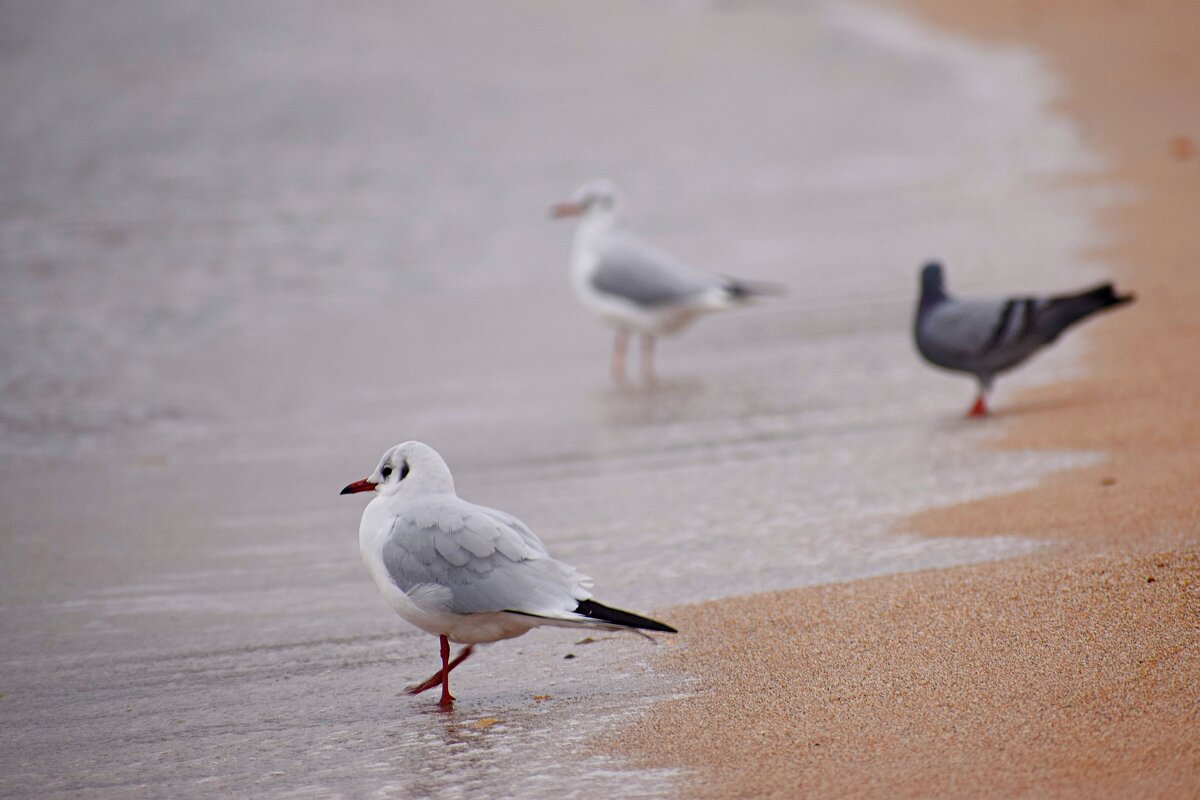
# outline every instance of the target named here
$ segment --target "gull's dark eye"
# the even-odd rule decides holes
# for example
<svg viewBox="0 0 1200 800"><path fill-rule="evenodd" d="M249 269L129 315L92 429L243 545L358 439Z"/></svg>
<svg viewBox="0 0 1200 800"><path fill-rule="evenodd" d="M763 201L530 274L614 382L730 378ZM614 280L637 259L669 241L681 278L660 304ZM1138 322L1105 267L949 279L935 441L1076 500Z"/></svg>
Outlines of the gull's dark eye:
<svg viewBox="0 0 1200 800"><path fill-rule="evenodd" d="M381 477L386 480L389 477L393 470L389 464L381 468L380 473Z"/></svg>
<svg viewBox="0 0 1200 800"><path fill-rule="evenodd" d="M401 466L399 480L403 481L410 471L407 461L403 461Z"/></svg>

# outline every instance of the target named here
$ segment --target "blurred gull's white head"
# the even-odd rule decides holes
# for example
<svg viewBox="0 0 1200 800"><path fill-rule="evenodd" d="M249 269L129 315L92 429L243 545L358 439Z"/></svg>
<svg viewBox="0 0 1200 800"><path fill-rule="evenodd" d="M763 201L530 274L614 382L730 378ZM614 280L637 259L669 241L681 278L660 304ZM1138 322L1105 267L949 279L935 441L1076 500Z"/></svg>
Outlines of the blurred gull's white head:
<svg viewBox="0 0 1200 800"><path fill-rule="evenodd" d="M614 182L605 178L595 178L586 182L573 193L568 201L552 206L551 215L556 218L596 214L615 215L620 201L620 191Z"/></svg>

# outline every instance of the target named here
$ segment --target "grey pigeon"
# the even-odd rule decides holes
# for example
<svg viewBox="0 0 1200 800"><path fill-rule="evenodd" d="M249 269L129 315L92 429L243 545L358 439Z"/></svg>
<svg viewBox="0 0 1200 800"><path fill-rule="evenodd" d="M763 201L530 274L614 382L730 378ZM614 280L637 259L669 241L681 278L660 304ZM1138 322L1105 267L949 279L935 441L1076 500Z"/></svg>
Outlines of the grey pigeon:
<svg viewBox="0 0 1200 800"><path fill-rule="evenodd" d="M342 495L371 491L374 496L363 512L359 533L360 549L365 563L382 594L395 611L408 622L440 638L442 669L422 683L408 688L410 695L441 686L440 706L450 708L455 700L449 690L449 672L471 655L475 645L519 636L540 625L616 630L677 632L669 625L591 600L590 578L549 555L543 543L524 523L507 513L467 502L457 496L451 472L439 454L425 444L409 441L388 449L371 475L344 487ZM452 661L449 657L451 640L466 645Z"/></svg>
<svg viewBox="0 0 1200 800"><path fill-rule="evenodd" d="M957 299L946 294L942 265L935 262L924 266L921 272L921 291L914 324L916 348L927 361L938 367L973 374L979 382L979 394L967 416L978 417L988 414L986 398L995 376L1020 364L1039 350L1054 342L1064 330L1099 311L1133 301L1134 295L1117 295L1111 282L1075 294L1047 297L1022 297L975 299Z"/></svg>

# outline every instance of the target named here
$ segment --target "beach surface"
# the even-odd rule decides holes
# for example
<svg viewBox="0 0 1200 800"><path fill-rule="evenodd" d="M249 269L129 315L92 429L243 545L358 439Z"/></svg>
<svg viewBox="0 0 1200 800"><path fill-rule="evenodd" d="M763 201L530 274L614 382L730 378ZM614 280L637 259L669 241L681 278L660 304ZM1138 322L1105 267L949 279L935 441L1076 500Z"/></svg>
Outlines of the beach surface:
<svg viewBox="0 0 1200 800"><path fill-rule="evenodd" d="M921 0L907 6L933 25L967 34L991 46L1016 43L1033 48L1063 80L1056 109L1077 121L1083 140L1112 159L1101 181L1123 190L1100 214L1104 235L1088 249L1139 302L1119 322L1087 331L1086 373L1024 392L999 409L986 450L1077 449L1105 454L1096 464L1047 477L1033 489L922 511L897 526L931 535L972 537L1014 533L1045 539L1054 546L1021 559L741 598L676 610L680 627L694 632L668 664L700 679L697 696L661 705L614 746L650 764L691 769L693 797L887 796L1180 797L1200 794L1200 500L1200 368L1193 346L1200 337L1200 228L1193 223L1200 189L1200 62L1194 45L1200 10L1190 3L1008 2L969 5Z"/></svg>
<svg viewBox="0 0 1200 800"><path fill-rule="evenodd" d="M1182 203L1198 174L1187 119L1167 131L1128 124L1136 159L1088 125L1068 71L1020 38L978 39L918 22L913 9L837 2L352 2L214 0L204 4L0 2L0 796L48 798L259 797L671 797L755 792L735 758L778 787L809 773L793 738L870 761L923 727L919 710L948 682L981 732L995 719L1040 721L1004 705L1064 680L1059 709L1111 695L1150 758L1162 753L1158 787L1180 779L1188 755L1149 711L1139 728L1125 690L1192 714L1172 680L1195 681L1186 617L1194 588L1192 479L1165 471L1194 467L1194 366L1182 342L1195 334L1194 233ZM355 542L363 498L338 496L393 443L422 439L446 456L461 496L520 516L557 556L594 577L598 600L675 622L685 634L657 640L542 630L487 648L455 672L455 712L401 693L436 667L437 641L398 620L370 584ZM612 335L572 298L566 263L572 229L548 219L548 207L597 175L624 187L629 228L701 269L788 285L787 295L708 319L659 347L660 386L612 388L606 370ZM920 363L908 337L918 268L933 257L945 260L954 290L1055 292L1116 276L1140 302L1090 323L998 386L994 420L963 421L972 386ZM1167 125L1195 76L1187 48L1147 76L1162 94L1143 96L1134 70L1120 73L1148 126ZM738 682L738 671L791 688L774 749L741 740L752 703L775 696ZM1031 627L1093 608L1097 641L1122 653L1118 663ZM848 683L881 659L909 714L884 714ZM991 598L1028 597L1032 621L1002 605L1014 641L978 637ZM807 663L806 640L828 655L829 694L786 671ZM949 626L973 669L921 656ZM1100 569L1144 606L1097 591ZM967 676L989 682L995 702L975 701ZM1109 683L1142 667L1151 676L1108 693ZM594 747L642 719L624 747ZM1120 524L1083 526L1070 506ZM1044 667L1094 668L1090 683ZM782 619L798 625L793 636L759 633ZM838 677L839 640L857 669ZM1012 651L1013 674L991 654ZM846 714L826 715L834 692Z"/></svg>

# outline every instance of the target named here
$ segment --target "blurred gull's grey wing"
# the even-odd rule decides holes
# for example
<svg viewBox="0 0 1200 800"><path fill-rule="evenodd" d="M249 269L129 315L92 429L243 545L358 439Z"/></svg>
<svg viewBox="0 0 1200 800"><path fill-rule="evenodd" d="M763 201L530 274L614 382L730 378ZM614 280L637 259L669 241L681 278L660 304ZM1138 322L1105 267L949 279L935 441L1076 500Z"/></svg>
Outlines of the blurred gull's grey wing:
<svg viewBox="0 0 1200 800"><path fill-rule="evenodd" d="M425 592L425 597L445 596L445 591L427 592L421 587L434 586L450 591L444 609L459 614L512 611L543 616L561 616L574 611L579 601L591 597L587 589L591 580L571 567L549 557L543 545L522 522L504 513L453 498L420 504L396 518L381 555L390 577L405 594Z"/></svg>
<svg viewBox="0 0 1200 800"><path fill-rule="evenodd" d="M617 296L641 306L649 307L685 303L718 285L714 280L698 273L668 254L644 244L628 234L614 232L604 237L600 244L599 261L590 281L598 291Z"/></svg>

